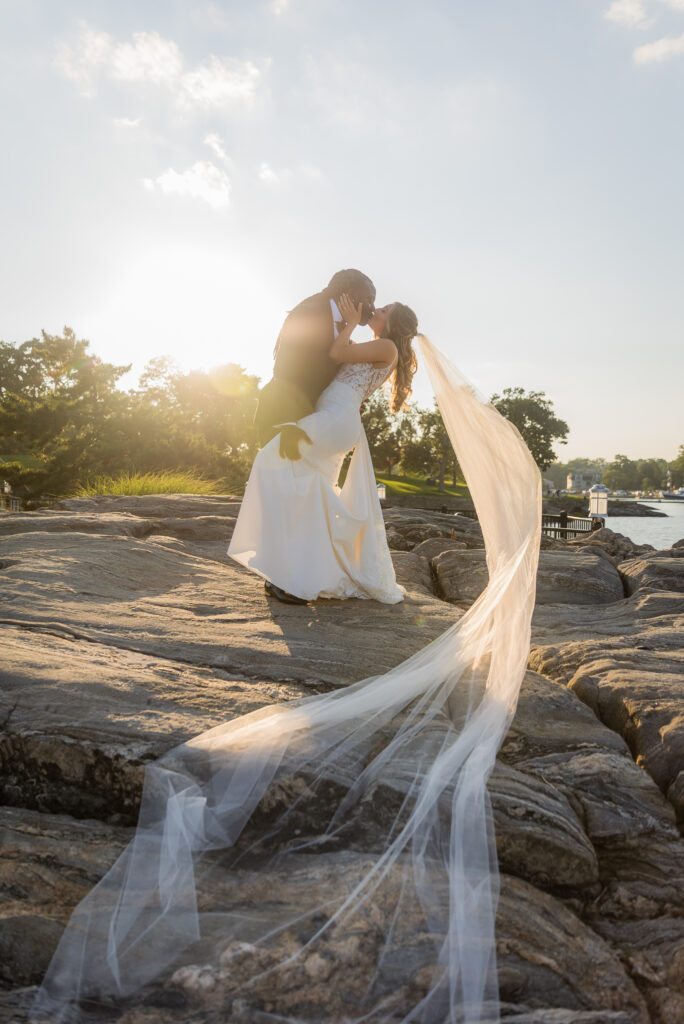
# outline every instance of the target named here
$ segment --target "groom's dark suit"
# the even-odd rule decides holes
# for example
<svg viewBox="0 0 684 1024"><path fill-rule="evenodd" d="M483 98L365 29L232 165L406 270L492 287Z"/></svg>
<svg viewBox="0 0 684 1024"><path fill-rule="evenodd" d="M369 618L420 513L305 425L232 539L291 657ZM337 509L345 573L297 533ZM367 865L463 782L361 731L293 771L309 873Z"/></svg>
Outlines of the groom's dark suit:
<svg viewBox="0 0 684 1024"><path fill-rule="evenodd" d="M295 422L312 412L321 393L333 379L339 366L328 354L335 338L330 298L323 291L304 300L288 314L276 343L274 372L273 377L261 390L255 420L260 442L262 446L278 433L277 424Z"/></svg>

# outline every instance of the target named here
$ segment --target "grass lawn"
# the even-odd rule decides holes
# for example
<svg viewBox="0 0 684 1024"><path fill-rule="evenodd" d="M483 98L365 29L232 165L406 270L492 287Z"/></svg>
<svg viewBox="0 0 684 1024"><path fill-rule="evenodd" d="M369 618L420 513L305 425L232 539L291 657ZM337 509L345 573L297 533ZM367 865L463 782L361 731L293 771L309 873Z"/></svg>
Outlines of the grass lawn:
<svg viewBox="0 0 684 1024"><path fill-rule="evenodd" d="M430 485L426 483L424 478L419 476L391 476L375 472L377 483L385 484L387 494L449 496L453 497L466 498L470 497L466 482L460 481L455 486L445 479L445 489L440 491L438 485Z"/></svg>
<svg viewBox="0 0 684 1024"><path fill-rule="evenodd" d="M29 453L21 453L23 454L5 455L0 455L0 466L2 462L12 462L20 464L25 469L38 469L43 465L42 461L36 456Z"/></svg>
<svg viewBox="0 0 684 1024"><path fill-rule="evenodd" d="M581 512L582 509L586 510L588 507L588 497L577 495L562 495L556 496L550 495L542 497L542 503L543 507L550 506L554 508L557 506L571 510L571 514L584 515L585 513Z"/></svg>

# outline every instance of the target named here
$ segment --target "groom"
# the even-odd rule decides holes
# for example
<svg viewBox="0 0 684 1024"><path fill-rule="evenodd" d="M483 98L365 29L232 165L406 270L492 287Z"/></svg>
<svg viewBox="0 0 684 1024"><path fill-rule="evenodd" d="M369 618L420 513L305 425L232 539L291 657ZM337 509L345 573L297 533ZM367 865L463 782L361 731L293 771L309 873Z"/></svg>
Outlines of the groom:
<svg viewBox="0 0 684 1024"><path fill-rule="evenodd" d="M329 350L345 322L337 305L341 295L347 292L355 304L364 303L361 324L367 324L373 312L376 290L370 278L358 270L350 269L336 272L324 290L304 300L288 314L276 342L273 378L261 390L255 420L260 446L264 445L280 432L280 456L293 460L300 459L299 442L308 439L306 433L295 425L298 420L314 411L318 397L333 379L340 366L329 357Z"/></svg>
<svg viewBox="0 0 684 1024"><path fill-rule="evenodd" d="M320 394L331 382L340 366L329 357L329 350L345 322L337 305L342 294L348 294L356 305L363 303L361 324L367 324L373 313L376 290L370 278L358 270L349 269L336 272L323 291L304 300L288 314L276 342L273 378L261 390L255 420L260 445L263 446L280 432L280 457L295 461L301 458L299 447L301 440L311 443L307 433L296 425L296 421L313 412ZM286 592L267 580L264 586L268 595L288 604L307 604L304 600Z"/></svg>

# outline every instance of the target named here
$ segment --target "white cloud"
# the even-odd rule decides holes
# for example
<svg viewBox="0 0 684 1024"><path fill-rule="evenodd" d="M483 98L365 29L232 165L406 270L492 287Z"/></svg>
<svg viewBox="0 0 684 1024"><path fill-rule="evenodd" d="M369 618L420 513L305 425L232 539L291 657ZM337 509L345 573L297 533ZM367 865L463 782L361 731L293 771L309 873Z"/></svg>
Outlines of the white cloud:
<svg viewBox="0 0 684 1024"><path fill-rule="evenodd" d="M261 70L252 62L212 55L193 69L184 71L183 55L178 45L155 32L135 32L131 42L119 42L107 33L95 30L82 20L75 43L58 43L54 65L89 95L96 76L100 72L117 81L144 83L167 88L179 106L185 108L222 109L237 103L243 103L253 98L261 81Z"/></svg>
<svg viewBox="0 0 684 1024"><path fill-rule="evenodd" d="M605 11L603 16L607 19L628 28L645 28L652 24L652 20L648 19L645 5L639 0L613 0L609 8Z"/></svg>
<svg viewBox="0 0 684 1024"><path fill-rule="evenodd" d="M194 71L184 74L180 81L180 98L184 105L195 105L208 109L224 107L238 100L251 100L259 83L261 72L251 61L242 61L231 58L221 59L212 55Z"/></svg>
<svg viewBox="0 0 684 1024"><path fill-rule="evenodd" d="M258 176L261 181L270 184L276 184L279 180L279 176L268 163L262 162L259 169Z"/></svg>
<svg viewBox="0 0 684 1024"><path fill-rule="evenodd" d="M684 11L684 0L660 0L672 9Z"/></svg>
<svg viewBox="0 0 684 1024"><path fill-rule="evenodd" d="M281 15L288 9L289 5L289 0L271 0L270 8L272 12L276 15Z"/></svg>
<svg viewBox="0 0 684 1024"><path fill-rule="evenodd" d="M206 145L210 147L210 148L218 158L228 165L229 162L229 158L222 141L220 137L217 133L209 133L203 140Z"/></svg>
<svg viewBox="0 0 684 1024"><path fill-rule="evenodd" d="M311 163L305 162L294 168L286 168L276 171L266 162L262 162L259 167L258 176L261 181L268 185L272 185L298 178L310 181L310 182L322 180L324 176L322 170L316 165Z"/></svg>
<svg viewBox="0 0 684 1024"><path fill-rule="evenodd" d="M79 34L77 46L72 46L64 42L58 43L55 56L55 65L65 76L73 81L83 90L89 90L94 70L105 63L110 59L112 48L112 39L109 34L92 29L84 22L79 22Z"/></svg>
<svg viewBox="0 0 684 1024"><path fill-rule="evenodd" d="M143 184L149 190L158 190L166 194L173 194L202 199L215 209L226 209L230 203L230 182L225 172L210 161L199 161L182 173L170 168L155 179L144 179Z"/></svg>
<svg viewBox="0 0 684 1024"><path fill-rule="evenodd" d="M133 42L117 44L112 48L108 64L112 77L127 81L146 81L156 84L172 83L181 73L183 64L182 54L177 44L171 40L165 39L155 32L138 32L133 34Z"/></svg>
<svg viewBox="0 0 684 1024"><path fill-rule="evenodd" d="M638 64L661 63L674 57L684 55L684 34L677 37L664 37L652 43L643 45L635 49L633 53L633 59Z"/></svg>
<svg viewBox="0 0 684 1024"><path fill-rule="evenodd" d="M114 125L118 127L129 128L134 128L139 127L141 122L141 118L133 119L124 117L122 118L113 118Z"/></svg>

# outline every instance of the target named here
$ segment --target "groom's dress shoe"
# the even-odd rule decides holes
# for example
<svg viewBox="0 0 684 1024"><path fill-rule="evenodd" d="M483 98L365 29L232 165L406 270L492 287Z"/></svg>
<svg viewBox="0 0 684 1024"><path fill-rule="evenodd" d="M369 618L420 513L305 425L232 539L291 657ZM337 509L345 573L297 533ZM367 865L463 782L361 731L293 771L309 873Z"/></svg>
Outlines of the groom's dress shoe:
<svg viewBox="0 0 684 1024"><path fill-rule="evenodd" d="M265 590L268 596L274 597L284 603L299 605L305 605L309 603L305 600L290 594L278 587L270 581L265 581Z"/></svg>

